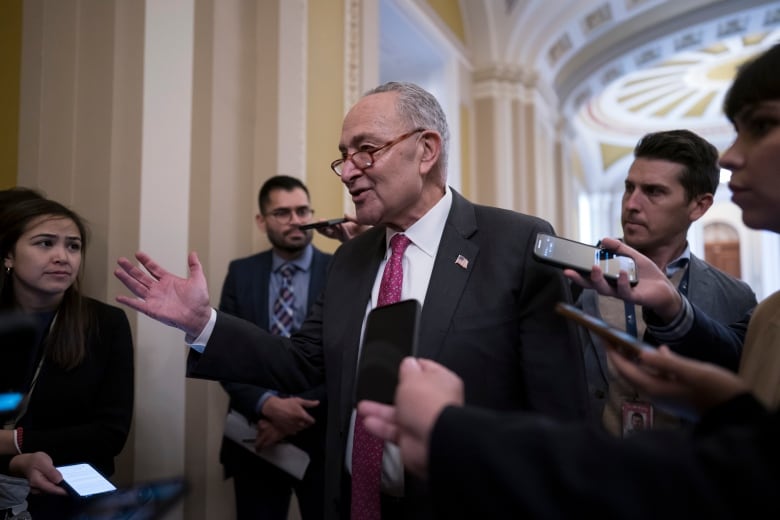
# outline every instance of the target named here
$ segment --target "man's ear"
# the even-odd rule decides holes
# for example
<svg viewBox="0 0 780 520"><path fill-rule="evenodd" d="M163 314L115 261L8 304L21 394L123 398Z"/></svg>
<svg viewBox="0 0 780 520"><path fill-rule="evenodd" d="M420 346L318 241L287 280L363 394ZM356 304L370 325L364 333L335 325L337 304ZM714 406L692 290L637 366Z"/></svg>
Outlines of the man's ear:
<svg viewBox="0 0 780 520"><path fill-rule="evenodd" d="M691 223L697 220L706 213L713 204L714 198L710 192L697 197L690 202L689 216Z"/></svg>
<svg viewBox="0 0 780 520"><path fill-rule="evenodd" d="M263 215L259 213L258 213L255 218L256 225L258 229L261 233L265 233L266 231L266 221Z"/></svg>
<svg viewBox="0 0 780 520"><path fill-rule="evenodd" d="M422 150L421 163L420 167L423 174L427 174L438 161L441 154L442 139L438 132L431 130L425 130L420 137L420 141L423 147Z"/></svg>

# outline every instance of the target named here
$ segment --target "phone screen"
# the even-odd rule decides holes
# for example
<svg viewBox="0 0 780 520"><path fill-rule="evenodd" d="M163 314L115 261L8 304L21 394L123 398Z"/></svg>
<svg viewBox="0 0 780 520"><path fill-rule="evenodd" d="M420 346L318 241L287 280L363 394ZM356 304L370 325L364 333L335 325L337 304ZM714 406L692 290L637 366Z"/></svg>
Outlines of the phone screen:
<svg viewBox="0 0 780 520"><path fill-rule="evenodd" d="M586 275L590 273L594 265L598 264L602 270L605 278L612 281L616 280L621 270L628 272L630 284L635 284L637 280L635 261L627 256L618 254L587 244L543 233L537 233L533 254L538 260L561 267L573 269Z"/></svg>
<svg viewBox="0 0 780 520"><path fill-rule="evenodd" d="M416 354L417 349L418 325L421 307L417 300L404 300L399 302L372 309L368 316L360 356L356 392L357 401L365 399L389 404L393 404L398 378L399 366L404 357Z"/></svg>
<svg viewBox="0 0 780 520"><path fill-rule="evenodd" d="M57 467L63 477L63 483L70 492L80 497L85 497L108 492L115 491L116 487L95 469L90 464L84 463L62 466Z"/></svg>

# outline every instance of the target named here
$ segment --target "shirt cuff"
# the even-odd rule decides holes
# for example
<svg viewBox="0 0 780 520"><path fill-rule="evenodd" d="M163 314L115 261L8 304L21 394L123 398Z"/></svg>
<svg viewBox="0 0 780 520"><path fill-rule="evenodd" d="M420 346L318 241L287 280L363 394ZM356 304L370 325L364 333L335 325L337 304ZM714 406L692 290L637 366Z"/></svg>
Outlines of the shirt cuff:
<svg viewBox="0 0 780 520"><path fill-rule="evenodd" d="M189 341L189 337L185 337L185 343L194 350L202 354L204 352L211 335L214 329L217 317L216 309L212 308L209 320L201 332L193 341Z"/></svg>
<svg viewBox="0 0 780 520"><path fill-rule="evenodd" d="M661 343L666 343L678 341L691 330L694 320L694 315L693 308L688 299L682 296L682 305L680 311L668 325L657 325L653 324L654 318L651 313L645 313L644 317L647 325L647 329L652 335L657 340Z"/></svg>
<svg viewBox="0 0 780 520"><path fill-rule="evenodd" d="M265 403L272 397L279 395L278 391L272 390L268 390L259 399L255 408L255 411L258 416L262 416L262 409Z"/></svg>

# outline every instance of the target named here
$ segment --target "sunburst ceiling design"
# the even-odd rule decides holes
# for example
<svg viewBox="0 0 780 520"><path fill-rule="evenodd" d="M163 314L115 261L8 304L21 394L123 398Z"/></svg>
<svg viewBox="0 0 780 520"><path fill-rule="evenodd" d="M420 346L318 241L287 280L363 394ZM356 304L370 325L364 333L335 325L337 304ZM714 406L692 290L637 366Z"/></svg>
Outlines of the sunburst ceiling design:
<svg viewBox="0 0 780 520"><path fill-rule="evenodd" d="M585 154L595 160L600 174L596 180L590 174L591 189L602 190L622 181L634 145L641 136L648 132L680 128L685 128L698 133L723 150L733 139L733 129L722 113L723 100L738 67L743 63L780 40L780 29L745 36L729 38L702 48L681 52L653 66L626 74L609 83L602 92L583 104L577 112L575 124L578 132L591 136L590 148Z"/></svg>

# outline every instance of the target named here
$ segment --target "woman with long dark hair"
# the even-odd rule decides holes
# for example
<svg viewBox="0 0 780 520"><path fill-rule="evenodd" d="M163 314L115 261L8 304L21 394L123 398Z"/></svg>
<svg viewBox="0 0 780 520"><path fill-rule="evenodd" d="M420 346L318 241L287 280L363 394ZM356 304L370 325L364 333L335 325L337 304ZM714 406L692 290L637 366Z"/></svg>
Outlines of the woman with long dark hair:
<svg viewBox="0 0 780 520"><path fill-rule="evenodd" d="M133 407L134 375L132 338L128 320L122 310L85 296L79 291L88 237L86 224L76 213L58 202L41 197L22 197L0 211L0 253L3 263L0 279L0 311L24 312L36 318L38 337L33 347L25 398L18 412L6 421L0 433L0 454L7 460L19 453L46 452L56 466L86 462L106 476L114 474L114 460L125 444L131 423ZM0 368L13 371L5 362L6 352L0 348ZM37 499L30 497L30 511L34 513Z"/></svg>

